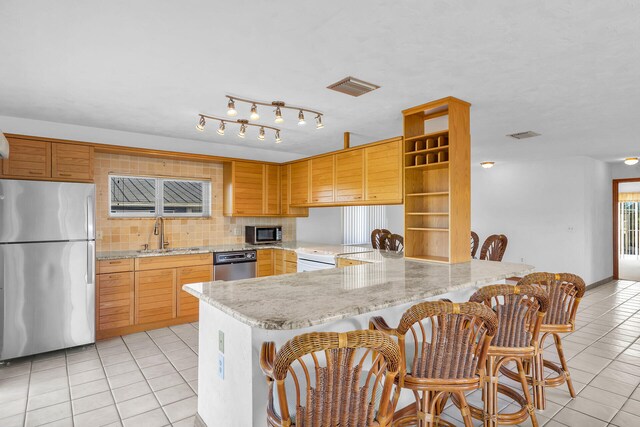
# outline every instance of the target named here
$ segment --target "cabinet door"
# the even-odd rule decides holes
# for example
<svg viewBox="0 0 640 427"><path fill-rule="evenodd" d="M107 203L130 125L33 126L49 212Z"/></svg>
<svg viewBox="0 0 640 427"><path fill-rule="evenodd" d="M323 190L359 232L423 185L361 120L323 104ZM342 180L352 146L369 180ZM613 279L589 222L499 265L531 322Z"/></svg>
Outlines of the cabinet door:
<svg viewBox="0 0 640 427"><path fill-rule="evenodd" d="M292 205L303 205L309 203L309 160L292 163L290 166L290 177L289 175L290 183L290 201Z"/></svg>
<svg viewBox="0 0 640 427"><path fill-rule="evenodd" d="M273 250L274 270L274 275L277 275L284 274L285 270L284 259L284 251L282 250Z"/></svg>
<svg viewBox="0 0 640 427"><path fill-rule="evenodd" d="M291 165L280 165L280 214L286 216L299 216L304 217L308 216L308 208L292 207L290 197L290 185L291 183L289 178Z"/></svg>
<svg viewBox="0 0 640 427"><path fill-rule="evenodd" d="M273 255L274 250L270 249L262 249L257 251L257 277L270 276L274 274Z"/></svg>
<svg viewBox="0 0 640 427"><path fill-rule="evenodd" d="M52 177L55 178L86 181L91 181L93 178L93 147L88 146L62 143L52 143Z"/></svg>
<svg viewBox="0 0 640 427"><path fill-rule="evenodd" d="M285 261L285 272L286 274L291 273L296 273L297 271L297 262Z"/></svg>
<svg viewBox="0 0 640 427"><path fill-rule="evenodd" d="M265 165L265 208L264 213L268 215L276 215L280 214L280 180L279 165Z"/></svg>
<svg viewBox="0 0 640 427"><path fill-rule="evenodd" d="M330 156L315 158L310 161L311 165L311 171L310 175L311 183L311 204L324 203L332 203L334 200L334 155Z"/></svg>
<svg viewBox="0 0 640 427"><path fill-rule="evenodd" d="M190 316L197 317L199 312L199 300L182 289L183 285L192 283L205 282L211 281L213 276L213 266L211 265L206 265L177 268L176 274L177 276L177 317L181 317Z"/></svg>
<svg viewBox="0 0 640 427"><path fill-rule="evenodd" d="M99 331L130 326L134 324L134 272L122 272L120 273L101 274L97 275L97 330Z"/></svg>
<svg viewBox="0 0 640 427"><path fill-rule="evenodd" d="M38 141L13 138L8 138L10 146L10 155L9 159L3 160L3 175L18 178L51 178L51 143L43 141Z"/></svg>
<svg viewBox="0 0 640 427"><path fill-rule="evenodd" d="M176 268L167 269L140 271L135 273L135 293L136 323L141 324L171 319L176 317Z"/></svg>
<svg viewBox="0 0 640 427"><path fill-rule="evenodd" d="M336 192L335 197L337 202L353 202L362 201L364 196L364 149L359 149L342 153L336 154L335 178L336 182Z"/></svg>
<svg viewBox="0 0 640 427"><path fill-rule="evenodd" d="M264 179L264 165L260 163L238 162L234 162L233 169L233 190L234 206L233 213L241 216L248 215L263 215Z"/></svg>
<svg viewBox="0 0 640 427"><path fill-rule="evenodd" d="M387 143L365 148L365 182L366 200L372 202L381 202L402 203L401 154L400 140L395 140Z"/></svg>

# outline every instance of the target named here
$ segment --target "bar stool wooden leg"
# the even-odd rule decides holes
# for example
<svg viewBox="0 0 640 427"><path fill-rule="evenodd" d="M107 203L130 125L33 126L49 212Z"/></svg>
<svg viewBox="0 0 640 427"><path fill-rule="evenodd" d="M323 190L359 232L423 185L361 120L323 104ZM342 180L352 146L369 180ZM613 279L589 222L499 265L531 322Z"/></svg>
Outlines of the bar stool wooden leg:
<svg viewBox="0 0 640 427"><path fill-rule="evenodd" d="M527 410L529 413L533 427L538 427L538 424L531 396L530 395L525 370L522 361L519 359L515 359L524 396L527 403Z"/></svg>
<svg viewBox="0 0 640 427"><path fill-rule="evenodd" d="M555 344L560 361L561 365L569 390L571 397L575 399L576 395L572 382L566 361L563 350L560 336L556 333L553 334Z"/></svg>
<svg viewBox="0 0 640 427"><path fill-rule="evenodd" d="M473 420L470 411L464 392L460 391L455 393L458 397L460 402L460 409L463 419L465 427L473 427Z"/></svg>
<svg viewBox="0 0 640 427"><path fill-rule="evenodd" d="M488 356L487 361L487 374L485 378L485 386L486 390L484 392L485 402L484 427L497 427L497 421L498 407L497 403L498 389L496 361L496 356Z"/></svg>
<svg viewBox="0 0 640 427"><path fill-rule="evenodd" d="M536 409L542 410L546 409L545 383L544 372L544 360L541 349L533 360L533 370L531 378L532 386L533 386L534 402Z"/></svg>

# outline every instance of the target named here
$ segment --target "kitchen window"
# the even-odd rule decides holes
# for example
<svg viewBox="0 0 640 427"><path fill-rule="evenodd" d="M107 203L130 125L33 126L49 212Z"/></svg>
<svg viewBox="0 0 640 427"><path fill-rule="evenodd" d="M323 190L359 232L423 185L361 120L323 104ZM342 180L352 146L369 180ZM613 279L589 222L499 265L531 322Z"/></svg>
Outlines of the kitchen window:
<svg viewBox="0 0 640 427"><path fill-rule="evenodd" d="M385 206L380 205L378 206L353 206L343 207L343 244L370 244L371 240L371 232L377 228L387 228L387 222Z"/></svg>
<svg viewBox="0 0 640 427"><path fill-rule="evenodd" d="M199 180L109 175L110 209L108 214L112 217L209 217L211 213L211 182L207 180Z"/></svg>

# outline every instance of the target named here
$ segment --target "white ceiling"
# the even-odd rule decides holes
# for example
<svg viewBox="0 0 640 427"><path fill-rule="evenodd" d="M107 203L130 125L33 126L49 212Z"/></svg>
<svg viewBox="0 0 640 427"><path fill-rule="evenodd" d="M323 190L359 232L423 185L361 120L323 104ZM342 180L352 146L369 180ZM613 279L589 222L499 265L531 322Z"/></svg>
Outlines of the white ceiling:
<svg viewBox="0 0 640 427"><path fill-rule="evenodd" d="M110 1L44 1L4 0L0 3L0 115L12 116L182 138L313 155L342 147L342 131L352 131L352 140L357 144L402 134L402 109L450 95L472 102L473 161L519 159L582 155L610 161L640 153L640 1L623 1L435 1L329 0L318 2L293 0L173 1L166 0ZM195 130L198 112L222 116L226 110L225 94L286 102L324 111L326 128L317 131L311 122L301 130L296 124L296 112L286 111L282 144L257 140L255 130L243 141L230 132L220 138L211 122L203 134ZM383 86L379 90L355 99L325 88L348 74ZM506 139L504 134L529 130L540 132L542 137L520 141ZM273 124L272 118L263 108L261 122ZM248 116L248 106L240 107L241 116Z"/></svg>

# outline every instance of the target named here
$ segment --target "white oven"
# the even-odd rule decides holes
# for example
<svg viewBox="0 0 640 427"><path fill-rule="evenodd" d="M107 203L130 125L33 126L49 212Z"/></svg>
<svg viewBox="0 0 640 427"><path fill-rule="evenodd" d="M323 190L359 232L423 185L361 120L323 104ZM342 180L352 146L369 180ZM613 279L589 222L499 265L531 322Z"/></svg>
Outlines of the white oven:
<svg viewBox="0 0 640 427"><path fill-rule="evenodd" d="M297 272L313 271L334 268L336 267L336 254L332 252L310 249L301 248L296 250L297 256Z"/></svg>

